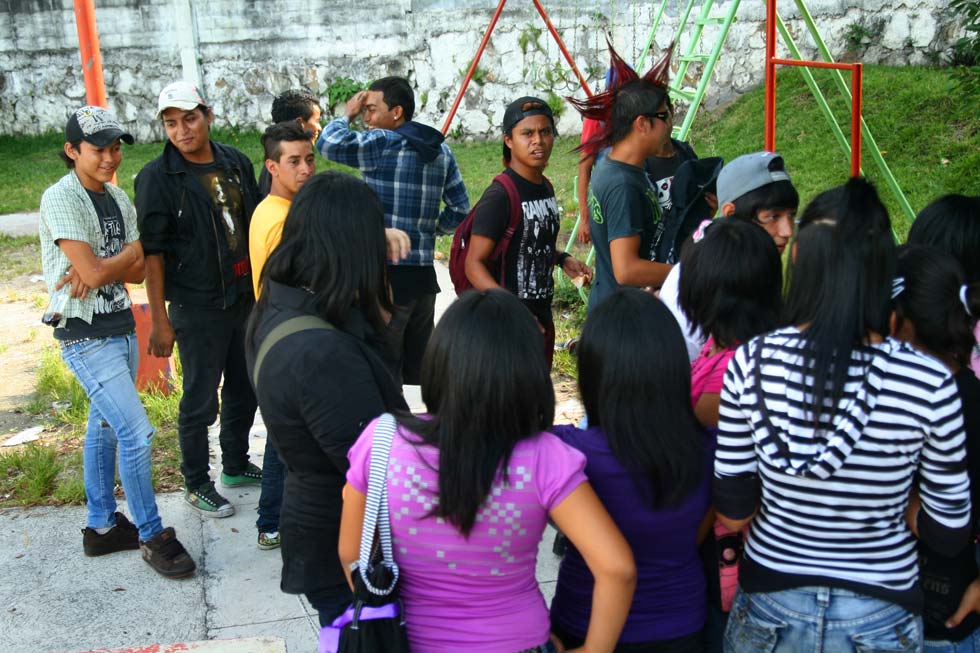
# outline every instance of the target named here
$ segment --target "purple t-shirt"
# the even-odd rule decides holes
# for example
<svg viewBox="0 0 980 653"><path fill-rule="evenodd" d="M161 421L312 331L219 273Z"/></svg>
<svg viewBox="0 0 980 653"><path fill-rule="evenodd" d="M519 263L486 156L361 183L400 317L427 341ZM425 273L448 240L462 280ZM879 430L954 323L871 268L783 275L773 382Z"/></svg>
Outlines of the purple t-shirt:
<svg viewBox="0 0 980 653"><path fill-rule="evenodd" d="M562 502L577 487L586 481L584 456L549 433L541 433L517 443L508 463L506 485L498 478L467 539L454 526L429 514L438 502L438 451L433 447L415 443L419 438L398 428L393 441L388 468L389 507L395 559L400 568L400 591L405 607L408 636L412 650L430 653L495 653L519 651L545 644L550 634L548 611L535 579L536 556L550 510ZM366 494L370 467L370 451L376 421L369 424L347 455L351 464L346 480L357 490Z"/></svg>
<svg viewBox="0 0 980 653"><path fill-rule="evenodd" d="M620 637L620 643L634 643L663 640L689 635L700 630L704 626L706 600L704 575L696 541L698 528L710 504L710 457L706 454L702 481L696 491L675 506L656 508L652 507L652 488L644 481L644 488L639 488L633 477L614 456L600 428L582 430L571 426L554 426L552 431L566 443L586 454L586 474L595 491L632 548L638 572L637 586L626 624ZM552 622L570 634L584 637L591 613L593 578L580 554L570 543L561 565L551 612Z"/></svg>

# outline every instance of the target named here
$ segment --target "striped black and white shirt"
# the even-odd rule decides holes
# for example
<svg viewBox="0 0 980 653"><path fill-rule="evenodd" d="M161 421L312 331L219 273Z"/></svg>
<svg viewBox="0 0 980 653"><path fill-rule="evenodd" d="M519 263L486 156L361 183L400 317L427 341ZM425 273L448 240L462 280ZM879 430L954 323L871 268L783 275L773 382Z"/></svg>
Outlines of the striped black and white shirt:
<svg viewBox="0 0 980 653"><path fill-rule="evenodd" d="M745 519L755 511L740 572L740 586L747 592L769 592L803 586L838 586L901 604L913 611L921 610L915 541L903 517L912 488L917 486L922 506L918 520L920 537L941 552L961 550L970 531L970 495L965 463L965 437L960 402L952 375L941 363L893 339L854 350L837 416L821 418L821 428L815 429L807 409L813 378L801 364L805 341L796 328L787 328L756 338L738 349L726 372L721 398L714 496L717 512L733 519Z"/></svg>

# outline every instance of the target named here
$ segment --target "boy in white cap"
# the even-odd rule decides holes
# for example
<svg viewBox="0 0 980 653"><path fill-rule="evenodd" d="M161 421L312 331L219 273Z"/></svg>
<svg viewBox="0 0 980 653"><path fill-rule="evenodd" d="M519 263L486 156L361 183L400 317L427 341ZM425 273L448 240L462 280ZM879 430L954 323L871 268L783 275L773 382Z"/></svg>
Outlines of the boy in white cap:
<svg viewBox="0 0 980 653"><path fill-rule="evenodd" d="M176 340L181 357L183 389L178 421L186 503L206 517L228 517L235 509L215 488L209 474L208 428L219 414L218 387L222 382L219 437L222 459L221 485L232 488L261 484L261 470L248 461L248 437L257 405L245 366L244 341L246 323L254 301L248 249L249 222L259 199L252 163L241 151L209 139L213 113L196 86L180 80L165 87L158 98L158 114L168 138L163 154L143 167L135 182L137 212L146 261L146 286L151 315L149 354L163 358L171 355ZM169 301L169 315L164 302Z"/></svg>
<svg viewBox="0 0 980 653"><path fill-rule="evenodd" d="M44 274L50 293L63 299L45 314L45 322L54 327L54 338L60 342L62 358L78 380L91 401L83 455L83 468L88 514L82 547L87 556L98 556L119 551L140 549L145 562L166 577L182 577L194 573L195 564L178 540L172 527L164 528L157 510L151 477L151 443L155 430L149 421L134 384L139 356L130 299L124 283L143 281L145 263L133 206L124 192L110 182L122 160L121 142L134 143L112 114L100 107L86 106L74 111L67 122L65 143L61 155L70 172L45 191L41 201L39 230ZM117 448L120 476L134 524L115 509L114 484Z"/></svg>

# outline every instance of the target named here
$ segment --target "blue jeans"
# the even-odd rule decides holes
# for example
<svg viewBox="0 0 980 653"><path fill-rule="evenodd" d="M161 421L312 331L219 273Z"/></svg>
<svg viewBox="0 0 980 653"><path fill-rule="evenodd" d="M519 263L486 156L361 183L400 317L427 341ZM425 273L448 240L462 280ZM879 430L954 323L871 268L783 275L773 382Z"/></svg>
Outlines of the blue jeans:
<svg viewBox="0 0 980 653"><path fill-rule="evenodd" d="M151 476L151 443L155 430L149 422L134 383L138 364L138 346L135 334L122 335L82 341L62 347L62 358L84 389L90 401L90 407L83 456L84 481L88 510L87 527L104 528L115 525L116 501L114 495L116 452L118 447L120 476L132 518L139 530L140 539L146 541L163 530L156 503Z"/></svg>
<svg viewBox="0 0 980 653"><path fill-rule="evenodd" d="M263 457L262 474L260 496L258 506L258 518L256 524L257 532L275 532L279 530L279 525L284 488L285 467L272 444L272 435L267 433L267 437Z"/></svg>
<svg viewBox="0 0 980 653"><path fill-rule="evenodd" d="M924 653L980 653L980 629L977 629L969 636L958 642L954 642L942 640L926 640L923 649Z"/></svg>
<svg viewBox="0 0 980 653"><path fill-rule="evenodd" d="M842 589L823 587L804 587L778 592L748 594L739 589L736 595L725 632L724 652L729 653L765 653L774 652L811 653L921 652L923 648L923 627L921 617L913 614L897 604Z"/></svg>

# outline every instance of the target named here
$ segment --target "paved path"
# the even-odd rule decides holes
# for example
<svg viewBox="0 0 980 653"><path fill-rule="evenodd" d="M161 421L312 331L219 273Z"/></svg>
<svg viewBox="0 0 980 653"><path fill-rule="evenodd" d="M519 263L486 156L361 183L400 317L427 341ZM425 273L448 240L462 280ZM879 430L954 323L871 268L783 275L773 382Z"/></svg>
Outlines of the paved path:
<svg viewBox="0 0 980 653"><path fill-rule="evenodd" d="M199 650L244 653L315 653L318 629L316 613L303 598L279 592L280 554L276 551L260 551L256 546L255 518L259 492L257 488L222 492L237 507L235 516L219 520L203 518L184 505L180 494L157 495L164 524L174 526L180 539L197 562L199 571L192 578L176 581L163 579L147 567L136 551L88 559L82 554L80 530L85 524L85 506L0 510L0 651L23 653L90 650L153 651ZM549 603L557 576L557 560L549 551L553 535L549 530L542 543L536 574ZM259 416L250 434L250 455L260 466L267 434ZM437 264L440 284L445 290L436 303L439 316L453 297L446 267ZM219 648L201 648L200 644L155 647L203 640L238 640ZM413 410L423 409L417 386L405 389ZM211 428L212 460L219 460L215 427ZM336 555L335 547L324 545L324 555ZM217 462L211 474L217 479L220 469Z"/></svg>
<svg viewBox="0 0 980 653"><path fill-rule="evenodd" d="M36 212L19 213L0 216L0 232L12 236L36 236L38 233L38 224L39 214Z"/></svg>

